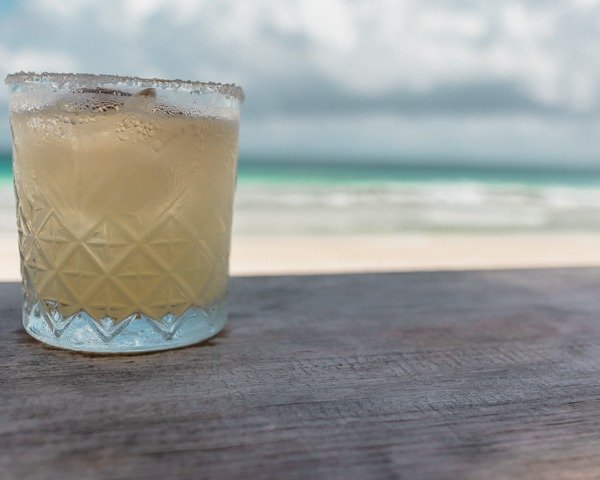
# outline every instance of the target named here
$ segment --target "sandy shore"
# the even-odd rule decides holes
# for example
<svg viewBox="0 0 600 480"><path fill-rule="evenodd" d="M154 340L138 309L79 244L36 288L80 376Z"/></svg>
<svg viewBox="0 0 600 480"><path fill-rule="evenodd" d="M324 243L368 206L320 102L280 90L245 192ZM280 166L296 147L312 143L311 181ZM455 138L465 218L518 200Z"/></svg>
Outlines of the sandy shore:
<svg viewBox="0 0 600 480"><path fill-rule="evenodd" d="M487 269L586 266L600 266L600 234L432 234L325 236L245 236L233 238L231 269L232 275L262 275L397 271ZM19 278L17 243L15 234L0 234L0 281L11 281Z"/></svg>
<svg viewBox="0 0 600 480"><path fill-rule="evenodd" d="M432 234L426 235L409 234L393 236L288 237L248 237L236 239L232 254L232 273L251 275L291 273L298 274L379 271L460 270L584 266L600 266L600 234Z"/></svg>

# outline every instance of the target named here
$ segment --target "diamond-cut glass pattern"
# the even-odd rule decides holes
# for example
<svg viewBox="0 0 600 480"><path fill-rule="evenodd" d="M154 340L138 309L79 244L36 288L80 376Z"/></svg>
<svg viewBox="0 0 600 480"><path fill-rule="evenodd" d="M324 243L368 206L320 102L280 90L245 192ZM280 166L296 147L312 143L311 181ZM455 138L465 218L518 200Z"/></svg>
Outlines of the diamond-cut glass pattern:
<svg viewBox="0 0 600 480"><path fill-rule="evenodd" d="M150 231L132 232L120 227L114 218L104 218L82 232L71 232L59 212L51 212L43 222L38 222L36 228L25 220L31 233L26 235L22 229L23 275L29 280L25 283L34 289L40 300L54 303L62 315L67 316L83 311L99 322L106 317L121 321L133 314L140 313L157 319L169 314L179 315L194 305L207 305L223 295L224 285L217 285L227 268L227 239L223 241L224 247L216 249L181 225L170 212L164 212ZM216 234L224 239L230 234L224 229ZM33 211L29 218L36 218Z"/></svg>
<svg viewBox="0 0 600 480"><path fill-rule="evenodd" d="M227 282L231 216L237 152L237 123L213 119L195 119L167 116L157 121L156 115L113 112L86 117L74 114L34 113L11 116L15 146L15 182L22 276L27 315L42 319L57 336L70 325L92 321L100 338L111 338L124 328L123 324L145 318L156 331L169 336L177 329L177 319L190 317L189 311L203 311L223 299Z"/></svg>
<svg viewBox="0 0 600 480"><path fill-rule="evenodd" d="M98 321L93 319L87 313L82 312L66 317L58 312L57 305L50 302L34 302L25 291L25 299L23 317L25 329L36 338L54 346L89 352L106 353L139 352L160 350L192 344L215 335L222 329L226 321L226 312L222 300L207 309L192 307L179 316L168 314L158 320L139 314L133 315L119 322L107 317Z"/></svg>

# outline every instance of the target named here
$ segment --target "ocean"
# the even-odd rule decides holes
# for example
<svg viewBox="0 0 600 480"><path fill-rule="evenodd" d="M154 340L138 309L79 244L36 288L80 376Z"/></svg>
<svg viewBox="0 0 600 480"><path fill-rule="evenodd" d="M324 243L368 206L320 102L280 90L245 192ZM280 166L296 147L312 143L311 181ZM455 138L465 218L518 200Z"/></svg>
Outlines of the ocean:
<svg viewBox="0 0 600 480"><path fill-rule="evenodd" d="M408 165L366 162L317 162L313 160L265 160L241 157L239 164L234 230L236 234L258 235L281 234L379 234L411 232L473 232L600 231L600 171L563 168L478 167L455 165ZM14 206L10 154L0 154L0 231L14 229Z"/></svg>

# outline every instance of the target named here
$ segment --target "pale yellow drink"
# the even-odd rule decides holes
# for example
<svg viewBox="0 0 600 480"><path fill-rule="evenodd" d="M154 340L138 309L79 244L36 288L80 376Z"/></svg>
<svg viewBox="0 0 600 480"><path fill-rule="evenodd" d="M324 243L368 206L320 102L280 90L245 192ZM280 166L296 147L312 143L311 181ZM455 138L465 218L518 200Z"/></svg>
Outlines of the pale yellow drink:
<svg viewBox="0 0 600 480"><path fill-rule="evenodd" d="M181 112L160 107L155 98L140 96L120 97L95 93L88 104L57 103L31 112L15 112L11 116L15 161L15 187L18 200L18 222L24 287L35 293L37 299L67 317L83 310L97 322L107 317L117 323L137 313L157 320L168 314L180 315L191 307L207 308L224 297L227 282L230 230L237 155L237 121L233 119L185 115Z"/></svg>

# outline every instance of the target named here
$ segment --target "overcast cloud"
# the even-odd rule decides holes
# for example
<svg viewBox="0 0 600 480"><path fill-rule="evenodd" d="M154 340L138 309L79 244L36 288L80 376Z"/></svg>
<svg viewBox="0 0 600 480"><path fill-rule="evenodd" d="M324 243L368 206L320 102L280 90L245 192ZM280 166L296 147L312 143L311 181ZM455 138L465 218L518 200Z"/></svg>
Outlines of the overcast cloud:
<svg viewBox="0 0 600 480"><path fill-rule="evenodd" d="M244 87L248 98L243 113L242 151L254 154L352 154L406 158L423 157L489 161L496 159L593 163L600 154L600 0L523 0L517 1L421 0L312 0L280 2L275 0L231 1L169 0L34 0L19 2L0 11L0 75L19 70L76 71L236 82ZM1 128L0 146L9 144L6 114L7 91L0 93Z"/></svg>

